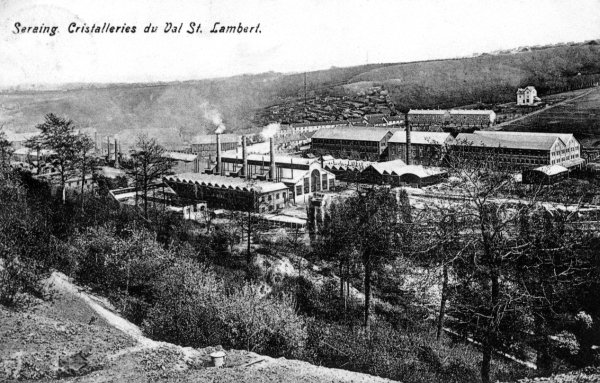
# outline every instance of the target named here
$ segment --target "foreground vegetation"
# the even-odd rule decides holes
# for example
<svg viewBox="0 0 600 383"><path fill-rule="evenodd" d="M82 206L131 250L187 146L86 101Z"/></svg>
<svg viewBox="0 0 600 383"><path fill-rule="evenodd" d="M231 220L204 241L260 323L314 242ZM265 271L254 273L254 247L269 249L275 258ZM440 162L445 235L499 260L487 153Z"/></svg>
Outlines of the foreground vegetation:
<svg viewBox="0 0 600 383"><path fill-rule="evenodd" d="M598 229L579 230L579 211L551 209L540 205L541 190L520 185L511 173L495 167L492 157L483 165L450 157L448 162L454 185L468 198L463 204L431 204L417 211L412 207L404 190L381 187L364 188L332 201L317 219L318 226L308 242L296 233L286 233L266 241L248 216L219 223L193 223L140 201L140 207L121 207L106 193L113 181L96 176L100 186L97 192L83 193L68 200L61 191L52 197L49 187L26 173L9 168L7 141L0 139L0 304L18 309L22 294L39 294L38 282L52 270L58 270L109 298L126 318L141 326L153 338L195 348L215 345L304 360L410 382L458 382L508 380L534 374L522 365L534 360L542 376L563 368L581 367L600 363L595 346L600 340L599 272L600 264ZM70 122L49 114L41 127L39 145L56 152L50 160L58 167L61 189L67 177L89 171L84 149L70 150L66 142L83 142L84 136L76 135ZM140 153L132 156L131 173L143 200L147 193L147 185L167 171L170 166L148 152L160 153L161 147L143 138L139 140ZM406 286L423 281L425 273L433 277L416 289ZM421 291L434 288L440 293L429 299ZM595 189L578 188L589 197ZM565 198L578 200L573 189ZM289 266L279 270L273 266L278 262ZM522 362L511 362L503 353ZM517 195L521 200L502 198Z"/></svg>

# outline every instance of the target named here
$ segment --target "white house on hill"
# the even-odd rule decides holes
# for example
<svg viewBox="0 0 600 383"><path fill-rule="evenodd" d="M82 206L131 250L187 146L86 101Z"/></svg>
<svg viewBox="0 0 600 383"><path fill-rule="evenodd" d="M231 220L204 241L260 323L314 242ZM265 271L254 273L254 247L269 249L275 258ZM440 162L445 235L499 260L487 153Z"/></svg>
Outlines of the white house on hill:
<svg viewBox="0 0 600 383"><path fill-rule="evenodd" d="M533 105L536 103L541 101L541 99L537 97L537 92L534 86L528 86L525 88L519 88L517 91L517 105Z"/></svg>

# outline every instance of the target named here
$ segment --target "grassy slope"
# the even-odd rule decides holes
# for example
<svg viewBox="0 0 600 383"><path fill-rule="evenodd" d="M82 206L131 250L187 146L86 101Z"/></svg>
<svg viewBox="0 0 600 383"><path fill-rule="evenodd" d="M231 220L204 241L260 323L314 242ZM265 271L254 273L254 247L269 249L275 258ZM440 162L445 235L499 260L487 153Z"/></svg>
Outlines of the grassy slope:
<svg viewBox="0 0 600 383"><path fill-rule="evenodd" d="M182 130L199 134L213 131L214 126L205 116L205 112L215 109L220 112L228 129L236 131L251 128L254 110L303 95L304 74L291 74L266 73L258 75L246 75L220 79L147 85L124 85L34 93L0 93L0 124L17 131L28 131L41 121L44 114L52 112L69 117L82 126L96 128L100 134L113 133L128 129L168 130L167 135L172 136L174 131ZM514 54L498 55L484 55L479 57L400 64L382 64L330 69L307 74L307 87L311 94L321 94L340 90L339 86L364 81L384 84L390 91L391 97L400 109L442 107L471 104L478 101L489 102L505 102L513 99L516 87L528 84L534 85L542 92L560 89L579 73L584 75L600 73L600 46L586 44L577 46L564 46Z"/></svg>

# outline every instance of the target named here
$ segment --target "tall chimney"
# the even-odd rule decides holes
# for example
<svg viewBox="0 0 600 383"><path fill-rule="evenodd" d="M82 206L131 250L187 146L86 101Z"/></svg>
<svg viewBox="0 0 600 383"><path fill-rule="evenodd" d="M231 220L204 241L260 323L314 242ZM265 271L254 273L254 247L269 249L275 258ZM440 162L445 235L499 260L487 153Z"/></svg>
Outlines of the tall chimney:
<svg viewBox="0 0 600 383"><path fill-rule="evenodd" d="M110 161L111 152L110 147L110 137L107 136L107 161Z"/></svg>
<svg viewBox="0 0 600 383"><path fill-rule="evenodd" d="M270 178L271 180L275 180L276 172L275 160L274 147L274 139L272 136L270 139Z"/></svg>
<svg viewBox="0 0 600 383"><path fill-rule="evenodd" d="M114 142L115 160L115 168L119 168L119 160L118 155L119 157L118 142L116 138L115 138Z"/></svg>
<svg viewBox="0 0 600 383"><path fill-rule="evenodd" d="M243 161L242 174L247 180L249 177L248 165L247 154L247 138L244 134L244 136L242 136L242 153Z"/></svg>
<svg viewBox="0 0 600 383"><path fill-rule="evenodd" d="M411 131L411 126L410 128L408 113L406 113L405 116L406 136L406 164L409 165L411 164L411 139L410 135Z"/></svg>
<svg viewBox="0 0 600 383"><path fill-rule="evenodd" d="M221 142L220 133L216 133L217 156L217 162L215 170L215 174L220 175L222 174L221 152Z"/></svg>

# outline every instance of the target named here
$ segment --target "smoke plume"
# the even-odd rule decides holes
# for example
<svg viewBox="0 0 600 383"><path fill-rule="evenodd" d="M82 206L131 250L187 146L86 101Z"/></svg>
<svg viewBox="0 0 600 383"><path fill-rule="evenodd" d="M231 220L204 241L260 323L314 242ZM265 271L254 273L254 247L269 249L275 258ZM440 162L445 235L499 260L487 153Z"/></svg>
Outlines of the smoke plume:
<svg viewBox="0 0 600 383"><path fill-rule="evenodd" d="M209 106L207 103L202 104L203 110L203 114L204 118L212 122L216 127L215 134L223 133L226 129L222 119L222 117L219 111Z"/></svg>
<svg viewBox="0 0 600 383"><path fill-rule="evenodd" d="M272 123L263 128L261 134L264 139L268 139L273 137L279 132L280 128L281 127L279 123Z"/></svg>

